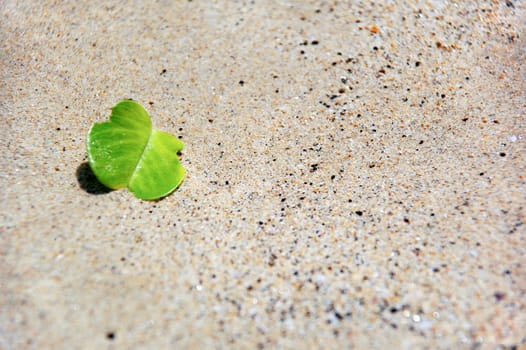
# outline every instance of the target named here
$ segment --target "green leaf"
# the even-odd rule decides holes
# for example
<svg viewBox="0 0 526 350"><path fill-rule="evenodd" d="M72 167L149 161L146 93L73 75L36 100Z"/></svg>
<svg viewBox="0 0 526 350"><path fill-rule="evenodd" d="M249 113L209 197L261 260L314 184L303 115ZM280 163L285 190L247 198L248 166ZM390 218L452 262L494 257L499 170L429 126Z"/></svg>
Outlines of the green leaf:
<svg viewBox="0 0 526 350"><path fill-rule="evenodd" d="M127 187L139 198L147 200L157 199L167 195L180 185L185 175L185 170L180 163L177 154L184 147L183 142L172 135L153 129L149 115L139 103L129 100L119 102L113 109L109 121L101 123L94 123L89 131L87 139L87 150L90 167L99 181L106 186L112 189Z"/></svg>

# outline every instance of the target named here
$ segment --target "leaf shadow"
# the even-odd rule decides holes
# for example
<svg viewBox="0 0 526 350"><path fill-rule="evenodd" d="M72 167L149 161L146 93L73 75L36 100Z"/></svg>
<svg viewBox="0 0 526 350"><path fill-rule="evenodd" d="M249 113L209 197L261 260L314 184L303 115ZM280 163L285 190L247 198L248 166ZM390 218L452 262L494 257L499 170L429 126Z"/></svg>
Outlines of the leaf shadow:
<svg viewBox="0 0 526 350"><path fill-rule="evenodd" d="M81 189L90 194L98 195L110 193L113 190L100 183L94 174L88 162L84 162L77 168L76 173L76 177L78 182Z"/></svg>

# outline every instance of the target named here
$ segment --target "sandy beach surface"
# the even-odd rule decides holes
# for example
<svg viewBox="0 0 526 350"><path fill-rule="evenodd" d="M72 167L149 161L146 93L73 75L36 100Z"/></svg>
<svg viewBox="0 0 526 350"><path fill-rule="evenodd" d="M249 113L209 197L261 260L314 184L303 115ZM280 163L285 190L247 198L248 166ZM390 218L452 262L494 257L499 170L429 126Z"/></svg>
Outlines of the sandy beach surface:
<svg viewBox="0 0 526 350"><path fill-rule="evenodd" d="M524 349L526 345L526 153L525 3L518 1L293 1L134 1L124 2L0 0L0 316L0 349ZM160 201L141 201L125 189L110 192L98 183L87 164L85 139L92 123L106 120L117 101L130 98L142 103L151 115L154 127L178 136L186 144L180 159L188 173L181 187Z"/></svg>

